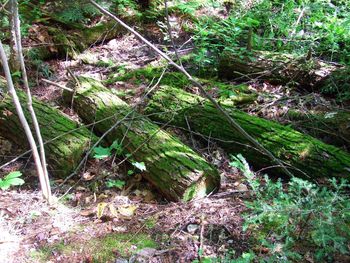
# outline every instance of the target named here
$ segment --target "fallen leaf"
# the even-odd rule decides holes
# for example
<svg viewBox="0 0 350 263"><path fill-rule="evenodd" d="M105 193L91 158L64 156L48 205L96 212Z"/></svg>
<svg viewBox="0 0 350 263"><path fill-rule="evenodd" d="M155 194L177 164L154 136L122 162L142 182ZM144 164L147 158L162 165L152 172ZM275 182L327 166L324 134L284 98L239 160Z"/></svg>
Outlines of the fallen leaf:
<svg viewBox="0 0 350 263"><path fill-rule="evenodd" d="M128 217L132 217L134 215L135 211L137 208L137 206L131 205L128 205L124 206L118 207L118 212L123 216Z"/></svg>
<svg viewBox="0 0 350 263"><path fill-rule="evenodd" d="M107 203L103 202L99 203L98 202L97 209L97 218L100 219L103 215L104 210L107 205Z"/></svg>

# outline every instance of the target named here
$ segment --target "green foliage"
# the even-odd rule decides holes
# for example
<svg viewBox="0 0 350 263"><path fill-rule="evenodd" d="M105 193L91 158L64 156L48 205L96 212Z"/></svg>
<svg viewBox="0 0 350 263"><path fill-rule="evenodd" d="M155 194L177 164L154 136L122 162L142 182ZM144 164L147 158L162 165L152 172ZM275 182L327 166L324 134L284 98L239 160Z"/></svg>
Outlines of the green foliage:
<svg viewBox="0 0 350 263"><path fill-rule="evenodd" d="M92 156L96 159L103 159L107 158L111 156L111 149L109 147L105 148L107 147L98 146L93 149L94 155Z"/></svg>
<svg viewBox="0 0 350 263"><path fill-rule="evenodd" d="M86 22L89 18L97 15L98 14L98 10L96 8L89 4L80 2L81 1L64 1L63 9L62 11L58 13L58 17L61 21L66 23L77 22Z"/></svg>
<svg viewBox="0 0 350 263"><path fill-rule="evenodd" d="M330 95L335 96L336 100L340 102L347 101L345 100L350 100L350 70L349 68L345 70L340 70L331 74L331 75L325 82L322 86L321 92L326 95Z"/></svg>
<svg viewBox="0 0 350 263"><path fill-rule="evenodd" d="M254 176L245 160L242 156L237 156L231 164L243 171L247 181L252 189L252 201L247 201L246 205L250 211L244 216L245 220L244 230L249 229L257 245L269 248L269 253L266 257L266 261L273 262L288 262L294 260L301 261L307 252L316 261L333 261L336 255L349 254L350 226L350 203L346 191L350 185L344 179L339 182L334 179L329 181L329 187L322 187L298 178L292 178L289 183L285 185L279 180L275 182L265 176L263 180Z"/></svg>
<svg viewBox="0 0 350 263"><path fill-rule="evenodd" d="M112 0L113 3L110 9L113 9L119 15L124 16L129 15L133 15L136 17L140 17L141 15L141 14L138 10L138 6L136 2L132 0Z"/></svg>
<svg viewBox="0 0 350 263"><path fill-rule="evenodd" d="M22 176L22 173L18 171L13 171L15 172L12 172L7 175L2 179L0 179L0 189L2 190L6 190L12 186L15 186L22 185L25 183L23 179L19 178L20 177Z"/></svg>
<svg viewBox="0 0 350 263"><path fill-rule="evenodd" d="M197 63L203 66L215 66L219 56L224 50L242 56L250 56L246 48L249 37L249 30L252 29L252 45L254 50L263 50L296 53L298 55L306 55L311 49L314 56L325 58L326 60L337 61L344 63L350 63L350 1L334 1L322 0L318 1L304 0L293 0L289 1L279 0L265 0L259 1L250 9L246 9L237 7L231 12L229 17L225 19L218 19L211 17L202 17L196 24L194 41L197 48Z"/></svg>
<svg viewBox="0 0 350 263"><path fill-rule="evenodd" d="M111 188L115 187L119 189L122 189L125 185L126 184L125 181L121 180L109 180L106 182L106 186L109 188Z"/></svg>
<svg viewBox="0 0 350 263"><path fill-rule="evenodd" d="M112 154L113 150L115 151L116 155L118 155L122 154L123 148L122 149L122 144L117 141L119 140L115 140L112 144L111 146L107 147L100 146L93 148L93 158L98 159L104 159L110 157Z"/></svg>

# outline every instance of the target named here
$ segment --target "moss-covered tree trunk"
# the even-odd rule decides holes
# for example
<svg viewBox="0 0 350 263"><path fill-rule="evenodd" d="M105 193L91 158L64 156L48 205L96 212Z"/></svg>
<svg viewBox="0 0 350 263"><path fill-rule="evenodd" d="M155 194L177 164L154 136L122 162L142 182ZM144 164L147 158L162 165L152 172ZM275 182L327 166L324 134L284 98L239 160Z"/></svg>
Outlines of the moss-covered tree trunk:
<svg viewBox="0 0 350 263"><path fill-rule="evenodd" d="M132 159L140 162L144 162L147 170L142 175L155 186L162 193L169 199L175 201L182 200L186 201L198 197L202 197L218 189L220 184L220 178L217 170L210 165L201 157L187 146L182 143L176 138L163 131L160 127L154 124L147 118L133 111L132 108L107 89L99 82L90 78L79 77L81 88L77 89L74 101L74 106L79 116L87 123L108 119L98 123L94 127L96 132L102 134L111 128L117 122L121 123L106 136L108 142L112 143L116 140L122 143L124 150L132 155ZM67 98L69 102L71 98Z"/></svg>
<svg viewBox="0 0 350 263"><path fill-rule="evenodd" d="M220 77L228 79L252 79L257 78L261 80L268 80L273 83L282 84L292 83L302 87L313 87L329 76L334 71L339 68L316 59L296 58L288 54L275 53L269 52L255 52L252 56L253 58L249 57L243 58L227 53L222 54L219 62L218 73Z"/></svg>
<svg viewBox="0 0 350 263"><path fill-rule="evenodd" d="M72 121L57 110L33 98L33 106L36 113L44 141L46 142L45 147L49 172L56 176L63 177L70 174L81 160L85 151L89 149L91 142L98 140L87 128L79 126L76 122ZM15 110L12 100L9 95L0 96L0 136L9 140L18 145L24 149L30 149L26 137ZM22 105L26 105L26 95L22 92L18 92ZM30 120L30 115L26 108L27 107L23 107L27 119ZM47 142L57 137L59 137L51 142Z"/></svg>
<svg viewBox="0 0 350 263"><path fill-rule="evenodd" d="M294 130L290 127L249 115L241 111L234 109L231 105L227 106L221 104L229 113L245 130L274 155L288 165L294 167L293 173L297 175L307 175L313 178L324 177L343 177L350 178L350 155L334 146L328 145L310 136L306 135ZM153 120L165 123L169 122L174 125L186 128L190 126L191 130L207 136L212 140L216 138L218 143L231 154L235 155L240 153L252 164L257 168L261 168L273 165L270 160L266 156L250 146L250 143L239 133L231 128L224 117L206 100L200 97L172 87L162 86L153 96L145 110Z"/></svg>
<svg viewBox="0 0 350 263"><path fill-rule="evenodd" d="M282 117L282 121L289 123L296 129L302 132L304 132L312 136L320 139L326 143L341 147L344 146L350 151L350 112L338 110L339 111L315 112L307 112L307 113L296 110L290 110Z"/></svg>
<svg viewBox="0 0 350 263"><path fill-rule="evenodd" d="M54 57L64 57L68 56L73 57L75 56L92 45L115 38L124 31L120 26L113 21L107 21L92 27L84 27L77 29L72 29L68 30L58 27L40 25L40 29L33 30L34 32L30 35L32 39L37 40L37 46L30 47L27 52L32 58L45 60Z"/></svg>

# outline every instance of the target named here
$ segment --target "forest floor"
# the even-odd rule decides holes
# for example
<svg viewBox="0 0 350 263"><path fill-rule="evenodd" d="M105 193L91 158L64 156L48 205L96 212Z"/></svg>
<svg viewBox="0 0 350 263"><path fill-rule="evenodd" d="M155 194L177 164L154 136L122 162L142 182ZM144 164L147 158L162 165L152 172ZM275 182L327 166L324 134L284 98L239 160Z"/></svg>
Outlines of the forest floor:
<svg viewBox="0 0 350 263"><path fill-rule="evenodd" d="M248 187L239 171L229 165L230 157L211 141L199 141L185 134L180 130L172 129L168 131L174 133L218 168L221 176L221 187L219 192L211 195L206 198L185 203L173 203L163 199L151 185L142 179L142 174L124 177L129 168L127 164L117 167L117 160L112 157L105 160L90 160L78 176L72 178L62 185L63 179L53 179L54 196L60 197L50 206L45 203L38 192L32 189L37 189L33 166L25 158L7 167L8 171L27 164L26 182L34 181L33 185L26 184L19 190L0 192L0 262L191 262L205 257L222 258L240 255L252 248L257 253L266 253L265 248L254 248L248 247L249 233L242 230L243 221L242 215L246 210L244 201L250 198ZM104 81L116 68L136 69L149 65L162 65L162 61L146 46L129 34L121 37L90 48L73 60L54 60L43 63L41 72L32 71L29 76L37 82L33 93L36 97L53 105L75 120L80 120L69 107L62 105L61 97L62 89L42 82L40 78L46 78L66 87L70 78L66 71L67 66L77 75L87 75ZM283 115L288 108L297 107L306 111L315 106L333 107L331 103L318 95L308 97L307 106L302 95L280 85L276 86L265 83L251 83L250 88L260 93L268 92L271 96L259 98L259 107L255 104L244 109L251 113L273 119ZM131 105L140 102L141 96L149 84L142 80L140 85L136 86L123 81L112 84L108 87L119 91L133 91L125 97ZM10 158L10 154L15 156L22 151L7 141L0 140L2 146L0 154ZM103 182L112 178L117 178L127 181L123 189L109 188ZM282 98L289 98L281 103L275 103ZM103 66L98 65L99 60L105 62Z"/></svg>
<svg viewBox="0 0 350 263"><path fill-rule="evenodd" d="M188 262L205 257L224 257L231 253L239 255L247 249L248 233L242 231L242 214L245 210L243 199L250 197L247 186L242 183L243 179L238 170L229 166L229 157L211 141L201 142L187 138L182 132L174 129L172 131L183 138L209 161L217 166L221 174L222 185L219 192L203 199L185 203L173 203L165 200L138 174L126 179L122 177L128 167L115 167L114 160L90 160L79 176L70 180L62 186L58 187L63 180L54 180L53 187L56 196L61 196L50 207L45 203L38 192L33 191L37 186L28 184L20 190L0 192L0 229L1 233L0 246L1 253L0 262L128 262ZM87 54L94 57L99 61L113 60L113 65L122 65L130 69L136 69L146 65L159 63L159 58L132 36L126 35L102 45L92 47L79 57L82 58ZM50 69L49 76L52 81L66 86L69 78L65 69L69 66L76 75L87 75L104 80L110 72L110 68L86 64L80 59L75 60L51 60L47 65ZM71 110L60 103L62 90L58 86L39 83L32 93L40 99L55 105L72 118L78 119ZM121 190L107 187L98 183L102 178L105 182L110 176L125 179L127 183ZM134 96L129 97L129 103L137 103L147 84L142 84L135 88ZM21 150L10 144L7 153L3 147L4 155L20 153ZM115 83L110 88L121 90L131 88L125 83ZM26 158L8 167L8 171L26 163ZM29 172L25 174L25 180L30 181L35 175ZM39 79L38 72L30 72L32 79ZM33 170L28 163L28 171ZM3 141L3 145L10 143Z"/></svg>

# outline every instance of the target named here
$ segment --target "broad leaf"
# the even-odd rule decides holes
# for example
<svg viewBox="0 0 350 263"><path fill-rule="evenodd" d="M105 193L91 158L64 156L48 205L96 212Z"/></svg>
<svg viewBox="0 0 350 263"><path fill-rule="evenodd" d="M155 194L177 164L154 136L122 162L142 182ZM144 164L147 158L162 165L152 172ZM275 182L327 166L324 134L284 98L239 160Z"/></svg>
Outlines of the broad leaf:
<svg viewBox="0 0 350 263"><path fill-rule="evenodd" d="M94 153L93 157L96 159L103 159L107 158L111 156L111 149L109 148L105 148L101 146L100 146L93 148Z"/></svg>

